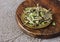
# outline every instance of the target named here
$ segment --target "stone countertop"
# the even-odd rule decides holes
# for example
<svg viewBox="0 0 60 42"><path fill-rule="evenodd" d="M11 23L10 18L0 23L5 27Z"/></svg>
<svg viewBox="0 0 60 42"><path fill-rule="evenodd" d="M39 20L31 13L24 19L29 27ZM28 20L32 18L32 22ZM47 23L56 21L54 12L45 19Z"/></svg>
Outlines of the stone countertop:
<svg viewBox="0 0 60 42"><path fill-rule="evenodd" d="M23 31L19 29L19 25L18 27L15 16L16 14L16 10L19 4L20 4L25 0L0 0L0 42L60 42L60 37L58 37L50 39L40 39L31 37L23 33Z"/></svg>

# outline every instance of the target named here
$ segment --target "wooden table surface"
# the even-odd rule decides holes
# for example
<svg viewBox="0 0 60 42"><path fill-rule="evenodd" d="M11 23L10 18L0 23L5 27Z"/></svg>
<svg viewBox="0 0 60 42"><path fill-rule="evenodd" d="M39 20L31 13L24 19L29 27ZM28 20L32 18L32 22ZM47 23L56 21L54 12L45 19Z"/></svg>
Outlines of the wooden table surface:
<svg viewBox="0 0 60 42"><path fill-rule="evenodd" d="M60 37L58 37L50 39L42 39L34 38L29 36L24 33L23 33L22 29L21 31L16 21L15 14L16 16L16 10L19 5L20 4L25 0L0 0L0 42L60 42Z"/></svg>

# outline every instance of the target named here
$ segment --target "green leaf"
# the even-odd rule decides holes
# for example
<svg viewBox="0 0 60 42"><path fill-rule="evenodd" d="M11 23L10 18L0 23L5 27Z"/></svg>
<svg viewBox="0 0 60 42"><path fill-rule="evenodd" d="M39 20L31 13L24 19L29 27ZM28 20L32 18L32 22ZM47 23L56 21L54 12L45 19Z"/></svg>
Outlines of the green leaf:
<svg viewBox="0 0 60 42"><path fill-rule="evenodd" d="M53 21L52 24L54 27L56 25L55 21Z"/></svg>

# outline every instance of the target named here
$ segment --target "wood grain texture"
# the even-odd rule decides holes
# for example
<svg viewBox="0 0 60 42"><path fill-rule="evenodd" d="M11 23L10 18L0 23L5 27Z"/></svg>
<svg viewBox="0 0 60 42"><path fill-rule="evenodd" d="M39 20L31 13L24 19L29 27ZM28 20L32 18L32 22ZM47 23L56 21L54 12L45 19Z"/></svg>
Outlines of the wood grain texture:
<svg viewBox="0 0 60 42"><path fill-rule="evenodd" d="M59 2L56 0L36 0L38 1L34 0L28 0L24 1L22 4L21 3L17 9L16 13L16 17L19 25L23 31L31 36L42 38L50 38L58 36L60 36L60 2ZM46 9L51 9L53 13L53 20L56 21L56 26L55 27L51 25L50 25L44 29L36 29L38 30L31 29L27 28L29 27L24 26L20 18L22 13L23 13L24 8L29 7L36 6L36 5L38 2L40 6L41 5L43 7L48 8Z"/></svg>

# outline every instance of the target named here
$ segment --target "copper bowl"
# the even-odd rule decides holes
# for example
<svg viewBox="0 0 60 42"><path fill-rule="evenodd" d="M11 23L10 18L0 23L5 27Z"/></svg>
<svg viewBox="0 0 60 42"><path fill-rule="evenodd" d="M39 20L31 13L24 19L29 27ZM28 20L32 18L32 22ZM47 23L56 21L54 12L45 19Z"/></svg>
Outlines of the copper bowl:
<svg viewBox="0 0 60 42"><path fill-rule="evenodd" d="M38 1L34 0L26 0L20 4L17 9L16 14L16 18L19 25L22 30L29 35L34 37L43 38L51 38L55 37L60 36L60 1L54 0L36 0ZM46 9L51 9L53 13L53 20L56 21L56 26L54 26L50 25L46 27L43 29L38 29L34 30L36 29L31 29L27 27L22 23L21 19L21 15L23 12L24 8L29 7L36 6L36 5L38 2L40 6L41 5L43 7L48 8Z"/></svg>

